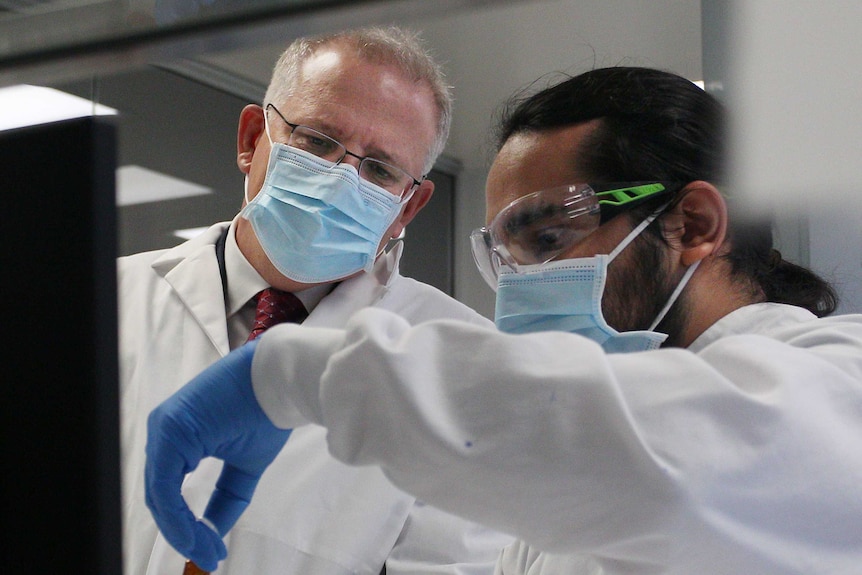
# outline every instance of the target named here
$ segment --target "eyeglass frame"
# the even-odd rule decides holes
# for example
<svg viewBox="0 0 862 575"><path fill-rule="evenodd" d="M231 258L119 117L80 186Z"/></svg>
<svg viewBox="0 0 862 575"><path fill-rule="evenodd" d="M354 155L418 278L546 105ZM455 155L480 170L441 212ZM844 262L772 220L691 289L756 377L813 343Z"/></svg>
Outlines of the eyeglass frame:
<svg viewBox="0 0 862 575"><path fill-rule="evenodd" d="M592 183L570 184L536 191L522 196L506 205L492 220L490 224L473 230L470 235L471 253L479 272L491 288L496 290L496 282L501 264L515 271L521 266L509 252L506 244L499 244L492 236L491 230L500 215L513 205L526 198L546 192L562 189L573 191L579 188L575 201L591 196L596 198L595 205L578 208L572 217L599 212L599 220L596 229L622 212L628 211L645 201L677 193L686 185L680 182L642 181L636 182ZM563 252L559 252L546 260L528 265L540 265L554 260ZM485 256L486 262L481 261L480 256ZM478 248L482 250L482 254L477 253ZM589 192L585 197L584 191Z"/></svg>
<svg viewBox="0 0 862 575"><path fill-rule="evenodd" d="M297 128L303 128L321 136L335 143L343 149L344 153L338 160L333 162L337 165L344 161L345 157L350 156L359 160L360 164L356 172L361 172L362 163L367 160L395 169L403 173L411 179L413 183L407 187L400 193L399 198L403 199L424 182L427 177L427 173L418 179L402 168L393 164L368 156L361 156L348 150L346 146L336 139L316 129L303 124L299 124L293 123L287 120L274 104L270 102L265 105L264 114L271 107L287 126L291 128L291 136Z"/></svg>

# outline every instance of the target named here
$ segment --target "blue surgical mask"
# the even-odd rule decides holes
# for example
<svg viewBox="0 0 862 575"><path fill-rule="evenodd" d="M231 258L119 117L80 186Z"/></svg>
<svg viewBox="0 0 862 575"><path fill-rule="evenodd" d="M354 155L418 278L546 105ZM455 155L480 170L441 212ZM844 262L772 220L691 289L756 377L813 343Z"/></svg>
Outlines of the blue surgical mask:
<svg viewBox="0 0 862 575"><path fill-rule="evenodd" d="M499 330L510 333L525 333L556 330L579 334L600 344L608 354L658 349L668 335L653 331L679 296L700 262L689 267L665 306L647 330L620 332L608 325L603 316L601 305L609 263L651 223L656 216L652 215L636 227L610 254L564 260L521 267L519 273L506 269L500 271L497 290L495 322Z"/></svg>
<svg viewBox="0 0 862 575"><path fill-rule="evenodd" d="M249 221L266 255L280 273L295 281L306 283L321 283L342 279L362 270L371 271L384 235L399 214L409 195L401 199L383 189L360 178L355 168L347 164L335 164L299 149L279 143L272 143L265 180L258 194L242 209L241 216Z"/></svg>

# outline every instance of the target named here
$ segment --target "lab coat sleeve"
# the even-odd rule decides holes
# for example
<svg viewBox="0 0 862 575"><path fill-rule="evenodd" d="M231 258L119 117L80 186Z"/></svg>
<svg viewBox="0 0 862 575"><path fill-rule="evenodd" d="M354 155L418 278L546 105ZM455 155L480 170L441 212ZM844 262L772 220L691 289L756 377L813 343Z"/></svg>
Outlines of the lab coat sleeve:
<svg viewBox="0 0 862 575"><path fill-rule="evenodd" d="M259 339L252 365L252 380L254 393L264 412L276 426L285 429L292 429L308 423L321 423L320 406L318 386L331 355L343 346L345 332L339 329L303 327L297 324L281 324L271 328Z"/></svg>
<svg viewBox="0 0 862 575"><path fill-rule="evenodd" d="M395 484L430 504L489 526L555 548L568 548L575 509L578 523L587 523L620 510L620 517L657 521L657 512L669 496L663 481L641 481L646 476L663 473L640 447L637 435L617 427L629 417L619 402L614 386L572 386L573 365L579 382L613 381L600 347L587 339L570 337L571 348L561 355L558 334L544 334L529 338L510 336L489 328L448 321L431 322L412 328L402 318L381 310L366 309L355 315L344 332L275 327L265 334L257 350L253 372L255 389L269 417L282 428L296 422L297 415L328 428L329 449L336 458L351 465L378 464ZM615 481L614 497L577 497L596 484L607 486ZM585 485L573 486L579 475Z"/></svg>
<svg viewBox="0 0 862 575"><path fill-rule="evenodd" d="M752 532L791 534L787 540L797 540L818 529L819 514L842 513L842 504L828 510L795 495L799 485L787 483L788 476L841 492L841 477L852 477L862 466L862 456L847 449L835 458L834 445L857 445L851 438L861 431L856 412L844 416L847 390L860 388L859 338L825 336L828 346L812 335L798 337L793 344L755 335L730 336L698 354L677 348L608 356L592 340L559 332L512 335L452 321L429 322L412 328L402 319L381 310L365 309L354 316L344 333L284 329L265 335L257 353L262 372L279 376L253 382L257 388L273 387L274 407L292 404L306 418L327 427L329 449L337 459L353 465L378 464L396 486L439 508L514 535L550 552L578 553L587 550L600 556L664 562L670 544L681 554L715 539L719 531L730 540L738 536L737 524ZM281 416L266 408L276 423Z"/></svg>

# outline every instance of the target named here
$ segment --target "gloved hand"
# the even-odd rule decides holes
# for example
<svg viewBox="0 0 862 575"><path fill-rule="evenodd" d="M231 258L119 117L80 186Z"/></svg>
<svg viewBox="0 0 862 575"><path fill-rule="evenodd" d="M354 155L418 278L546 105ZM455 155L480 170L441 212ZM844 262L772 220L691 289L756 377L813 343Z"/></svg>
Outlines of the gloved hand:
<svg viewBox="0 0 862 575"><path fill-rule="evenodd" d="M149 416L145 472L146 502L166 540L179 552L207 571L214 571L227 552L221 537L227 533L248 505L261 475L285 444L291 431L276 428L262 410L253 393L251 382L251 367L256 340L237 349L205 370L155 409ZM204 514L204 522L196 520L182 496L181 488L185 474L196 468L201 459L209 455L224 460L224 467Z"/></svg>

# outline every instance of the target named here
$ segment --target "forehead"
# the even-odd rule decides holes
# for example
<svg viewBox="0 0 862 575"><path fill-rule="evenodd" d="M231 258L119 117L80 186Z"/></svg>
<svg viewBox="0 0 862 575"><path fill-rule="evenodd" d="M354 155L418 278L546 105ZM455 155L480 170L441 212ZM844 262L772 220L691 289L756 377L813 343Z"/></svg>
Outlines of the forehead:
<svg viewBox="0 0 862 575"><path fill-rule="evenodd" d="M291 96L284 103L282 112L289 121L310 126L338 139L353 152L393 162L420 171L436 138L438 113L431 88L427 84L414 82L393 65L370 62L344 48L336 46L322 49L305 60L300 69L300 75Z"/></svg>
<svg viewBox="0 0 862 575"><path fill-rule="evenodd" d="M486 221L490 221L497 213L514 200L529 193L562 185L585 182L586 175L579 166L578 155L582 142L595 130L598 120L546 131L515 134L500 149L489 172L486 187Z"/></svg>

